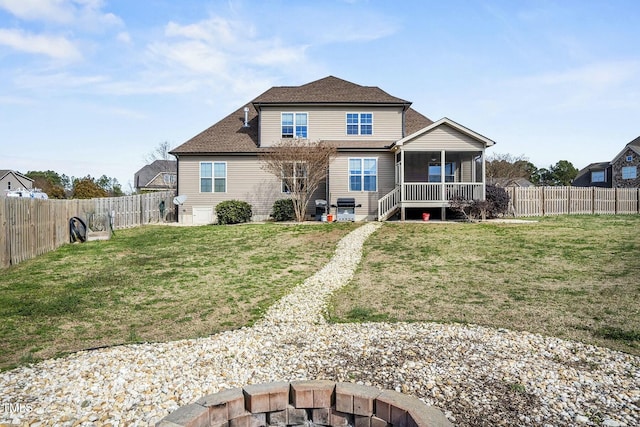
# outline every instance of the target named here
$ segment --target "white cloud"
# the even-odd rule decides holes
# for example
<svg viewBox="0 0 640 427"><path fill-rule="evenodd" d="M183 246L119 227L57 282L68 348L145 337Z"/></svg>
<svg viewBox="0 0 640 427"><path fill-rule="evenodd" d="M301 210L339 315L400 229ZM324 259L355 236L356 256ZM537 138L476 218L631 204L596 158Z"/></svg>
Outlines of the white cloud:
<svg viewBox="0 0 640 427"><path fill-rule="evenodd" d="M290 43L284 45L278 37L260 38L251 24L239 21L228 20L215 16L202 21L186 25L170 22L165 27L165 39L151 44L147 48L148 56L152 62L159 63L174 73L173 77L188 78L195 84L207 87L225 87L238 88L244 93L247 87L247 77L262 82L272 80L266 76L277 70L278 76L286 75L293 72L291 65L295 64L298 70L305 68L305 64L308 60L305 55L307 45Z"/></svg>
<svg viewBox="0 0 640 427"><path fill-rule="evenodd" d="M64 0L0 0L0 7L6 10L17 17L26 20L38 20L51 21L61 23L68 23L72 21L74 16L74 9L72 3Z"/></svg>
<svg viewBox="0 0 640 427"><path fill-rule="evenodd" d="M120 26L123 24L121 19L112 13L104 13L102 9L105 3L101 0L0 0L0 8L4 9L13 15L23 20L32 21L39 21L64 25L74 24L94 31L106 26Z"/></svg>
<svg viewBox="0 0 640 427"><path fill-rule="evenodd" d="M239 33L242 29L237 23L217 17L211 17L210 19L193 24L183 26L173 22L169 22L165 29L165 35L169 37L182 37L190 39L200 40L215 44L232 44L238 41L237 37L235 33Z"/></svg>
<svg viewBox="0 0 640 427"><path fill-rule="evenodd" d="M129 33L127 32L121 32L117 34L116 39L120 42L126 44L130 44L131 42L131 37Z"/></svg>
<svg viewBox="0 0 640 427"><path fill-rule="evenodd" d="M555 71L509 80L503 88L507 102L502 103L523 108L560 112L592 110L596 109L600 111L631 108L636 109L639 101L637 96L640 92L640 61L635 60L594 63L560 71Z"/></svg>
<svg viewBox="0 0 640 427"><path fill-rule="evenodd" d="M51 58L73 61L82 58L81 52L76 48L74 44L64 37L55 35L42 35L30 34L20 30L4 29L0 29L0 44L8 46L16 50L21 52L45 55Z"/></svg>
<svg viewBox="0 0 640 427"><path fill-rule="evenodd" d="M12 96L0 96L0 105L7 105L26 106L30 106L36 104L36 101L32 98Z"/></svg>
<svg viewBox="0 0 640 427"><path fill-rule="evenodd" d="M78 76L63 72L50 74L23 74L15 79L15 83L17 87L32 89L48 89L52 88L59 89L63 88L68 89L88 87L95 87L96 85L108 82L108 77L100 75Z"/></svg>

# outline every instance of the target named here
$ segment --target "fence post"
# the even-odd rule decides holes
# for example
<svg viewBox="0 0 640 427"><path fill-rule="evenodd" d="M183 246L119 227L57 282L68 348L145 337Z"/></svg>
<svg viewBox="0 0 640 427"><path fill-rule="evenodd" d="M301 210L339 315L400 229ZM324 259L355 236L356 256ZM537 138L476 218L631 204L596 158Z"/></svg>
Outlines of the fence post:
<svg viewBox="0 0 640 427"><path fill-rule="evenodd" d="M8 267L10 258L9 256L8 237L8 232L10 228L7 218L8 198L0 198L0 267Z"/></svg>

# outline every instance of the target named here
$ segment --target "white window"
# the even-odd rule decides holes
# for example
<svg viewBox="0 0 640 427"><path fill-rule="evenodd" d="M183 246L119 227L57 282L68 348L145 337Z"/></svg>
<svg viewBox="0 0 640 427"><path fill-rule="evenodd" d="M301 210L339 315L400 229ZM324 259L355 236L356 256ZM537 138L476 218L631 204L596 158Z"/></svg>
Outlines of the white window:
<svg viewBox="0 0 640 427"><path fill-rule="evenodd" d="M204 193L207 192L222 193L226 192L226 162L200 162L200 192Z"/></svg>
<svg viewBox="0 0 640 427"><path fill-rule="evenodd" d="M373 192L377 191L377 158L349 158L349 191L362 191Z"/></svg>
<svg viewBox="0 0 640 427"><path fill-rule="evenodd" d="M633 161L633 156L631 155L627 155L626 157L626 161L629 162Z"/></svg>
<svg viewBox="0 0 640 427"><path fill-rule="evenodd" d="M163 176L163 183L166 185L175 185L177 177L175 175L167 173L164 173Z"/></svg>
<svg viewBox="0 0 640 427"><path fill-rule="evenodd" d="M308 113L281 113L281 138L293 138L294 136L297 138L307 138L308 128Z"/></svg>
<svg viewBox="0 0 640 427"><path fill-rule="evenodd" d="M622 179L636 179L637 177L637 167L635 166L627 166L622 168Z"/></svg>
<svg viewBox="0 0 640 427"><path fill-rule="evenodd" d="M347 135L373 135L373 117L372 113L346 113L346 131Z"/></svg>
<svg viewBox="0 0 640 427"><path fill-rule="evenodd" d="M292 162L282 166L283 167L281 185L281 191L284 193L291 193L292 188L296 189L299 192L305 188L307 180L307 171L306 164L302 162Z"/></svg>
<svg viewBox="0 0 640 427"><path fill-rule="evenodd" d="M606 182L606 175L604 170L599 170L601 171L592 171L591 174L591 182L595 183L598 182Z"/></svg>

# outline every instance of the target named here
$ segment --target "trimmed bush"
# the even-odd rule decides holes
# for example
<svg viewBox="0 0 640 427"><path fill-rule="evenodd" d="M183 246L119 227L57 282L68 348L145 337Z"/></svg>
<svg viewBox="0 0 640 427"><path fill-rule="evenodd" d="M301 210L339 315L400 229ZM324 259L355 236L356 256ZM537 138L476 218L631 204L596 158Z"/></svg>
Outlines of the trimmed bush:
<svg viewBox="0 0 640 427"><path fill-rule="evenodd" d="M509 207L509 196L504 188L493 185L486 185L486 199L489 204L487 211L487 218L495 218L499 216L505 215L508 211Z"/></svg>
<svg viewBox="0 0 640 427"><path fill-rule="evenodd" d="M250 221L252 214L252 209L250 204L246 202L238 200L227 200L229 201L224 201L216 205L217 223L222 225L227 224L236 224Z"/></svg>
<svg viewBox="0 0 640 427"><path fill-rule="evenodd" d="M275 201L272 208L271 217L276 221L289 221L294 219L295 215L293 201L292 199L280 199Z"/></svg>

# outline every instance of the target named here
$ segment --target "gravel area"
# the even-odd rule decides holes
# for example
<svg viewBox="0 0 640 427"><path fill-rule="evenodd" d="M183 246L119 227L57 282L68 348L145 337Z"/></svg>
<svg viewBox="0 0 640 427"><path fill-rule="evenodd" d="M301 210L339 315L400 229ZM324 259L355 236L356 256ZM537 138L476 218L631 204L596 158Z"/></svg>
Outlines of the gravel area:
<svg viewBox="0 0 640 427"><path fill-rule="evenodd" d="M170 412L203 396L224 389L254 383L303 379L324 379L355 382L408 393L442 409L450 420L461 426L527 425L544 426L631 426L640 425L640 358L620 352L533 334L471 326L413 323L326 324L322 317L326 296L349 280L360 259L362 243L380 224L368 223L349 234L340 243L334 257L322 270L307 280L267 312L263 320L254 326L199 339L151 344L132 345L82 352L0 374L0 424L82 426L150 426Z"/></svg>

